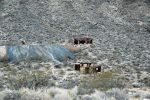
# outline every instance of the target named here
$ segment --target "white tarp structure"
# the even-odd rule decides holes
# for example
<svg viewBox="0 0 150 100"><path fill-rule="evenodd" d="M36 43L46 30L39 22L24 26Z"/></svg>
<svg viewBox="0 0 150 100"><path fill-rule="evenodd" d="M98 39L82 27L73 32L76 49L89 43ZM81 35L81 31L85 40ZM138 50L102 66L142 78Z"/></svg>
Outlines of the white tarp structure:
<svg viewBox="0 0 150 100"><path fill-rule="evenodd" d="M66 59L73 59L75 57L73 52L72 52L60 45L55 44L51 45L42 45L36 44L32 44L30 45L22 45L6 46L1 46L0 49L0 54L1 52L0 57L1 61L6 59L10 62L15 62L26 61L37 60L48 61L52 60L54 63L55 64L63 64L60 62Z"/></svg>

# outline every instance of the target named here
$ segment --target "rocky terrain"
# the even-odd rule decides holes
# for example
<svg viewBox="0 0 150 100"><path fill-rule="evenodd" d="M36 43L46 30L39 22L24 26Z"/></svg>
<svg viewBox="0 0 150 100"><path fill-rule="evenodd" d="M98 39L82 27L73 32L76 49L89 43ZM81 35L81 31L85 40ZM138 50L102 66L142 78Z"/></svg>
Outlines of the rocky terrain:
<svg viewBox="0 0 150 100"><path fill-rule="evenodd" d="M149 52L150 46L150 34L149 36L150 28L150 13L149 0L75 0L77 1L69 0L10 0L1 0L0 16L0 23L1 39L6 41L2 41L1 45L8 44L6 45L13 44L17 44L20 39L24 39L30 43L36 42L41 43L58 43L58 40L63 41L71 39L75 36L80 36L85 35L94 38L94 43L95 47L90 51L98 55L98 60L108 59L111 64L109 65L127 66L125 65L142 69L148 69L150 64L150 50Z"/></svg>
<svg viewBox="0 0 150 100"><path fill-rule="evenodd" d="M54 43L70 42L74 37L87 36L94 38L94 44L78 53L75 60L69 60L63 63L66 65L57 68L50 62L34 61L28 62L22 62L14 64L10 63L0 63L0 100L61 100L84 100L136 100L144 100L144 98L150 99L150 90L149 92L150 84L150 0L0 0L0 45L9 45L20 44L21 39L27 41L27 44L36 43L42 44L47 43L51 44ZM83 74L74 70L73 63L78 61L88 61L102 65L104 70L98 74Z"/></svg>

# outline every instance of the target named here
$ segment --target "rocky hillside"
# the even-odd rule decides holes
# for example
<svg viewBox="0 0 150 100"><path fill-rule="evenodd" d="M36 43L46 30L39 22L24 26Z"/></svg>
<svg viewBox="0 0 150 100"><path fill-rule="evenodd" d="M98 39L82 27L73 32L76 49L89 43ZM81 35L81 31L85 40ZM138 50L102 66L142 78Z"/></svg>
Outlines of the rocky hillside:
<svg viewBox="0 0 150 100"><path fill-rule="evenodd" d="M100 61L107 60L108 62L108 66L129 66L138 68L147 69L150 67L150 0L0 0L0 31L1 45L8 44L17 44L19 39L24 39L30 43L34 42L43 43L49 42L50 43L60 40L65 40L75 37L73 36L87 35L94 38L94 47L88 51L92 53L93 56L96 56L96 60Z"/></svg>

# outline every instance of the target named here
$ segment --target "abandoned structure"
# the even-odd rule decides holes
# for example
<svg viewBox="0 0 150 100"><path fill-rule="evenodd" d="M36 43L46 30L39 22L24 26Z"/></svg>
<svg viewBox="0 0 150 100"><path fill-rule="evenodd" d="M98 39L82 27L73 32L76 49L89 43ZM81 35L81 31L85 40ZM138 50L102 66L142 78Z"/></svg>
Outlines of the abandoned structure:
<svg viewBox="0 0 150 100"><path fill-rule="evenodd" d="M91 65L91 63L87 63L79 62L81 63L76 63L75 66L75 70L80 71L80 68L83 67L90 67Z"/></svg>
<svg viewBox="0 0 150 100"><path fill-rule="evenodd" d="M76 63L75 66L75 70L80 71L80 63Z"/></svg>
<svg viewBox="0 0 150 100"><path fill-rule="evenodd" d="M94 64L90 63L86 63L80 62L81 63L76 63L75 66L75 70L79 71L83 70L82 71L84 70L84 73L88 73L101 72L102 71L102 67L99 65Z"/></svg>
<svg viewBox="0 0 150 100"><path fill-rule="evenodd" d="M83 38L74 38L74 43L75 45L80 44L92 44L93 43L93 39L91 38L85 37Z"/></svg>

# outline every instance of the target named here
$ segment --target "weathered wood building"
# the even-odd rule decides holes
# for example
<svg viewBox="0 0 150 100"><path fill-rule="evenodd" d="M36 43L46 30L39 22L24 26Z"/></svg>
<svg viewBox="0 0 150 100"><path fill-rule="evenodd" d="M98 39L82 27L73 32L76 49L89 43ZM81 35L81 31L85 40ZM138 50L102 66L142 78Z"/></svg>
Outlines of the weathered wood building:
<svg viewBox="0 0 150 100"><path fill-rule="evenodd" d="M98 65L90 63L85 63L81 62L79 63L75 63L75 67L74 65L75 69L75 70L80 71L82 70L80 69L84 69L84 72L87 73L101 72L102 70L102 69L101 65Z"/></svg>

